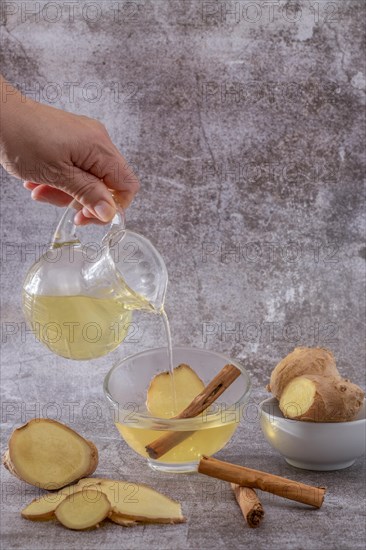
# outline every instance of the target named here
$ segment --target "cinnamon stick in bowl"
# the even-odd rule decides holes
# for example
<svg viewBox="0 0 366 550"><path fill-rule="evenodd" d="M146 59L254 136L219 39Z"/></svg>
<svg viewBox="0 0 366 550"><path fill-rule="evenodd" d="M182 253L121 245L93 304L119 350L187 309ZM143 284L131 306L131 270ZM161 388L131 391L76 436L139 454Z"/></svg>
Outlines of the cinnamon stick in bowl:
<svg viewBox="0 0 366 550"><path fill-rule="evenodd" d="M227 364L193 400L183 411L173 418L178 419L187 419L196 417L209 407L241 374L240 370L232 364ZM151 459L158 459L174 447L187 438L194 432L190 431L172 431L160 437L145 447Z"/></svg>

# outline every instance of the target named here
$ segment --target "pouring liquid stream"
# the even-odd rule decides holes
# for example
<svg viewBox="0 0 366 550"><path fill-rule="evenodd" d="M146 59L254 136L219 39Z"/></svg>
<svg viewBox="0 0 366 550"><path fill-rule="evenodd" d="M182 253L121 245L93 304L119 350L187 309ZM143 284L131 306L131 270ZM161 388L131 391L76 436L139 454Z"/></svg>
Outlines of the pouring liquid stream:
<svg viewBox="0 0 366 550"><path fill-rule="evenodd" d="M172 392L174 408L172 412L172 416L178 414L176 392L174 380L174 369L172 345L172 340L169 320L163 304L159 309L155 307L142 296L130 289L121 276L120 278L120 284L123 289L124 300L124 306L126 309L144 311L159 315L163 322L167 346L168 361Z"/></svg>
<svg viewBox="0 0 366 550"><path fill-rule="evenodd" d="M123 279L119 276L121 288L123 288L124 300L124 304L126 308L131 309L131 311L136 310L144 311L156 314L160 316L163 322L167 346L168 361L172 392L174 408L172 412L172 416L178 414L176 392L174 380L174 369L172 345L172 340L169 319L163 305L159 308L155 307L142 296L130 289Z"/></svg>

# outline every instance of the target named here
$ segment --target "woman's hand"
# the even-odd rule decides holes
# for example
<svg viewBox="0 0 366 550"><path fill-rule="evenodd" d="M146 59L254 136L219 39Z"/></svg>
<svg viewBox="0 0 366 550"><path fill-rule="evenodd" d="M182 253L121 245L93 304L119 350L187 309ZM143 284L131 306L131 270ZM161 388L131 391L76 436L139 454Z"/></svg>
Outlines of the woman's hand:
<svg viewBox="0 0 366 550"><path fill-rule="evenodd" d="M13 175L24 180L24 186L30 190L33 199L65 207L75 198L81 206L75 217L75 223L79 225L95 222L109 223L115 213L115 200L121 204L124 208L128 207L139 188L139 181L124 158L113 144L104 126L99 122L88 117L71 114L26 98L1 78L1 98L2 126L0 142L0 161L4 168Z"/></svg>

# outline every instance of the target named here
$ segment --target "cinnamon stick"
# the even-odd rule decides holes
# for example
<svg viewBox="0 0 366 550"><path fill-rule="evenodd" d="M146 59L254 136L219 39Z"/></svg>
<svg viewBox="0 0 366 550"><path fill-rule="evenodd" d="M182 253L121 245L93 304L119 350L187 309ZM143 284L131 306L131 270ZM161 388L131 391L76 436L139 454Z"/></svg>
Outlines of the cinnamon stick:
<svg viewBox="0 0 366 550"><path fill-rule="evenodd" d="M181 413L174 417L176 419L184 419L196 417L200 414L212 404L241 374L239 369L233 365L227 364L213 379L193 400ZM151 459L158 459L174 447L191 435L195 431L178 431L170 432L160 437L145 447Z"/></svg>
<svg viewBox="0 0 366 550"><path fill-rule="evenodd" d="M270 493L299 502L320 508L324 500L326 489L325 487L317 487L311 486L268 473L225 462L209 457L203 456L200 461L198 471L203 474L230 482L242 486L253 488L257 488Z"/></svg>
<svg viewBox="0 0 366 550"><path fill-rule="evenodd" d="M249 527L254 528L258 528L264 516L264 511L261 503L255 491L248 487L242 487L236 484L232 483L231 486L235 495L236 499L244 517L247 522Z"/></svg>

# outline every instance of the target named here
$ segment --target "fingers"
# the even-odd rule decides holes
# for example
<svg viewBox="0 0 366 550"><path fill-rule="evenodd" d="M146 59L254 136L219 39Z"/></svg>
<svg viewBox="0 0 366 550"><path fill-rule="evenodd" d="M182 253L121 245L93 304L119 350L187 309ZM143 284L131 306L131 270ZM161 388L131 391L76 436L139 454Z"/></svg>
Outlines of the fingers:
<svg viewBox="0 0 366 550"><path fill-rule="evenodd" d="M82 208L82 213L85 218L89 218L91 219L95 218L93 214L85 207Z"/></svg>
<svg viewBox="0 0 366 550"><path fill-rule="evenodd" d="M139 181L132 169L122 155L116 150L115 165L115 169L109 171L104 175L103 180L109 188L115 191L115 197L122 207L126 208L129 206L137 192L139 191L140 185Z"/></svg>
<svg viewBox="0 0 366 550"><path fill-rule="evenodd" d="M93 224L104 225L104 222L101 222L99 219L95 218L89 211L88 216L84 215L82 209L75 214L74 221L75 225L82 226L90 224Z"/></svg>
<svg viewBox="0 0 366 550"><path fill-rule="evenodd" d="M102 179L109 188L123 193L125 192L134 196L138 191L140 187L139 180L125 159L113 145L114 155L111 162L105 165L105 172Z"/></svg>
<svg viewBox="0 0 366 550"><path fill-rule="evenodd" d="M99 178L103 180L104 184L113 192L114 199L125 209L129 206L140 187L139 181L136 175L125 159L111 141L106 131L105 139L105 143L101 144L97 162L90 168L90 172Z"/></svg>
<svg viewBox="0 0 366 550"><path fill-rule="evenodd" d="M72 176L69 180L65 182L65 188L82 206L87 208L96 218L105 223L111 221L116 212L116 207L115 202L111 193L105 184L99 178L76 167L72 169Z"/></svg>
<svg viewBox="0 0 366 550"><path fill-rule="evenodd" d="M126 191L113 191L112 195L113 195L115 202L117 202L123 209L127 209L129 207L133 200L137 191L130 191L124 190Z"/></svg>
<svg viewBox="0 0 366 550"><path fill-rule="evenodd" d="M85 179L89 182L83 186L78 194L72 194L83 205L84 209L75 216L75 223L78 225L86 225L95 222L95 218L105 223L111 221L116 212L115 202L125 209L128 208L139 189L140 185L137 177L122 155L118 151L110 141L110 144L113 149L113 157L106 155L103 158L103 162L97 163L90 168L91 173L87 174L81 170L79 172L80 177ZM71 187L75 190L75 184Z"/></svg>
<svg viewBox="0 0 366 550"><path fill-rule="evenodd" d="M39 184L29 181L23 181L23 184L24 188L31 191L39 185Z"/></svg>
<svg viewBox="0 0 366 550"><path fill-rule="evenodd" d="M68 206L73 199L70 195L55 188L53 188L45 184L40 184L28 181L25 181L23 184L26 189L32 191L31 195L33 200L44 202L57 206L62 207ZM83 214L80 209L75 215L74 221L75 225L86 225L92 223L101 224L105 223L99 220L84 207L83 210ZM81 205L79 205L79 206L81 210Z"/></svg>
<svg viewBox="0 0 366 550"><path fill-rule="evenodd" d="M60 169L62 180L55 186L53 182L49 185L45 182L41 184L29 181L24 183L25 188L31 191L34 200L50 203L59 206L67 206L74 197L83 208L83 211L78 213L75 218L75 223L85 225L96 219L103 223L111 222L116 212L116 203L127 209L140 187L138 179L129 165L111 141L105 128L95 141L97 145L79 158L74 160L74 166L62 165Z"/></svg>
<svg viewBox="0 0 366 550"><path fill-rule="evenodd" d="M27 181L23 183L25 188L31 191L31 195L32 199L37 201L50 203L57 206L61 207L68 206L73 199L70 195L60 190L45 184L37 184L33 182Z"/></svg>
<svg viewBox="0 0 366 550"><path fill-rule="evenodd" d="M47 202L59 206L67 206L74 198L84 207L90 211L89 218L96 218L104 223L111 221L116 211L115 203L111 193L101 180L90 174L84 172L77 167L73 167L73 170L66 175L62 186L65 191L56 188L49 185L32 182L28 181L24 182L24 187L32 192L32 198L38 201ZM78 220L85 219L78 216Z"/></svg>

